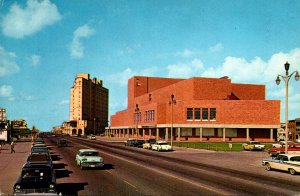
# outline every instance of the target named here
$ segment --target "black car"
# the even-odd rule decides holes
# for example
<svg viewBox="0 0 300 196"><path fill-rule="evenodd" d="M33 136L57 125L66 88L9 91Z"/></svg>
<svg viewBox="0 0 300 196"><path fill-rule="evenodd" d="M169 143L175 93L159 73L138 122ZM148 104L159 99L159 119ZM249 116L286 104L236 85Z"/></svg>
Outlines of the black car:
<svg viewBox="0 0 300 196"><path fill-rule="evenodd" d="M136 139L128 139L128 140L124 142L125 146L132 146L132 147L136 145L137 141Z"/></svg>
<svg viewBox="0 0 300 196"><path fill-rule="evenodd" d="M38 153L34 152L36 153L31 153L28 157L27 162L31 164L32 165L48 165L52 166L52 160L50 155L46 153Z"/></svg>
<svg viewBox="0 0 300 196"><path fill-rule="evenodd" d="M16 182L13 188L13 194L15 195L32 194L38 194L47 193L47 195L52 194L54 195L57 194L56 189L56 177L51 165L47 164L33 164L29 162L27 162L22 169L21 175Z"/></svg>
<svg viewBox="0 0 300 196"><path fill-rule="evenodd" d="M50 153L48 148L46 147L32 147L31 149L31 153L41 153L48 154L50 157Z"/></svg>
<svg viewBox="0 0 300 196"><path fill-rule="evenodd" d="M136 142L134 146L140 148L142 148L144 143L145 143L145 140L139 139L137 140L136 141Z"/></svg>
<svg viewBox="0 0 300 196"><path fill-rule="evenodd" d="M68 143L66 139L61 139L57 141L57 146L59 147L63 147L63 146L67 147L68 145Z"/></svg>

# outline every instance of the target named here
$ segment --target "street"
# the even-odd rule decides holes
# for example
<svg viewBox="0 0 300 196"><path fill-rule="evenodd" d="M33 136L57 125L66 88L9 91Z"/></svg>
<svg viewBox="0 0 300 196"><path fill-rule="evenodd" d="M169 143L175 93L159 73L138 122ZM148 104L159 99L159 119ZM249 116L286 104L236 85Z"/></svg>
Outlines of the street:
<svg viewBox="0 0 300 196"><path fill-rule="evenodd" d="M68 147L56 147L58 137L49 137L44 139L50 149L58 184L57 190L64 195L242 195L263 195L267 194L272 195L294 195L300 193L300 175L291 176L289 173L274 171L268 172L261 165L261 159L267 156L267 152L240 152L236 153L224 152L219 152L178 148L171 152L155 152L143 149L130 147L126 147L121 143L115 143L96 140L91 140L80 138L66 137L69 143ZM104 159L105 166L101 169L89 169L81 170L74 162L77 151L82 148L92 148L98 150L100 154ZM18 163L13 167L6 166L13 171L5 170L9 175L9 181L4 177L7 175L1 175L0 180L0 189L4 194L12 194L12 187L21 169L22 164L27 158L18 158L14 155L21 153L19 148L16 148L16 154L10 154L6 150L0 157L4 156L18 159ZM26 147L22 147L22 157L26 157L26 151L30 149L30 142ZM18 143L15 147L25 146L25 143ZM1 161L1 168L4 163Z"/></svg>

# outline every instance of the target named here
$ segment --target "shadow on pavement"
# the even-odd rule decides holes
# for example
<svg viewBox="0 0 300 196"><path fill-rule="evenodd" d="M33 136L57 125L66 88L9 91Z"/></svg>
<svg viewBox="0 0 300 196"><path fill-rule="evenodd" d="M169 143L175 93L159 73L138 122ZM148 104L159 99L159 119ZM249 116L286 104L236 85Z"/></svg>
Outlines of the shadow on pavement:
<svg viewBox="0 0 300 196"><path fill-rule="evenodd" d="M62 169L66 167L64 166L69 166L67 164L60 162L58 163L53 163L53 169Z"/></svg>
<svg viewBox="0 0 300 196"><path fill-rule="evenodd" d="M50 152L51 156L50 154L52 161L58 161L62 159L61 157L60 159L60 155L52 154Z"/></svg>
<svg viewBox="0 0 300 196"><path fill-rule="evenodd" d="M78 195L78 191L84 190L84 186L88 185L87 181L86 183L63 183L57 184L57 189L58 193L61 193L63 195L69 195L76 196Z"/></svg>
<svg viewBox="0 0 300 196"><path fill-rule="evenodd" d="M69 177L72 172L73 174L73 172L66 169L56 169L55 172L57 180L58 178L62 178Z"/></svg>

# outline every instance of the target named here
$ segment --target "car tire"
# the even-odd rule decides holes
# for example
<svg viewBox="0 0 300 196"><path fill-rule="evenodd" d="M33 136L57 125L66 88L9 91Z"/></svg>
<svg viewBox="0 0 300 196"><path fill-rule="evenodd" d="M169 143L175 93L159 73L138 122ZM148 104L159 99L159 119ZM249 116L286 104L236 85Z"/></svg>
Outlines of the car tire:
<svg viewBox="0 0 300 196"><path fill-rule="evenodd" d="M272 169L270 164L268 163L266 163L266 169L267 171L271 171Z"/></svg>
<svg viewBox="0 0 300 196"><path fill-rule="evenodd" d="M81 170L83 170L84 169L81 163L81 161L79 165Z"/></svg>
<svg viewBox="0 0 300 196"><path fill-rule="evenodd" d="M292 167L291 169L290 167L289 172L291 175L295 175L296 173L296 172Z"/></svg>

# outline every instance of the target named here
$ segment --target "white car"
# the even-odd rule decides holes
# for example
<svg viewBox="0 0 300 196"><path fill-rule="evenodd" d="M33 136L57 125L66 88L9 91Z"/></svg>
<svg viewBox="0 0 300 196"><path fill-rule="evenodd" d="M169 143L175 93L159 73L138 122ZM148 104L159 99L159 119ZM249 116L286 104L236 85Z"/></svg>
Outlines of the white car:
<svg viewBox="0 0 300 196"><path fill-rule="evenodd" d="M86 167L92 167L90 168L98 167L102 167L104 166L104 162L102 157L100 157L98 151L97 151L93 149L80 149L76 155L75 161L77 166L80 166L81 169L83 169Z"/></svg>
<svg viewBox="0 0 300 196"><path fill-rule="evenodd" d="M264 166L265 166L267 171L269 171L273 169L287 171L292 175L293 175L300 172L300 155L298 154L279 154L277 157L273 158L269 158L263 159L262 164Z"/></svg>
<svg viewBox="0 0 300 196"><path fill-rule="evenodd" d="M96 140L96 136L94 135L90 135L89 138L91 140Z"/></svg>
<svg viewBox="0 0 300 196"><path fill-rule="evenodd" d="M152 145L152 150L161 151L171 151L172 149L172 147L165 141L157 141L156 143Z"/></svg>
<svg viewBox="0 0 300 196"><path fill-rule="evenodd" d="M279 141L281 142L272 144L272 147L281 148L281 147L285 147L285 141ZM288 143L288 145L292 144L295 142L291 141L286 142Z"/></svg>

